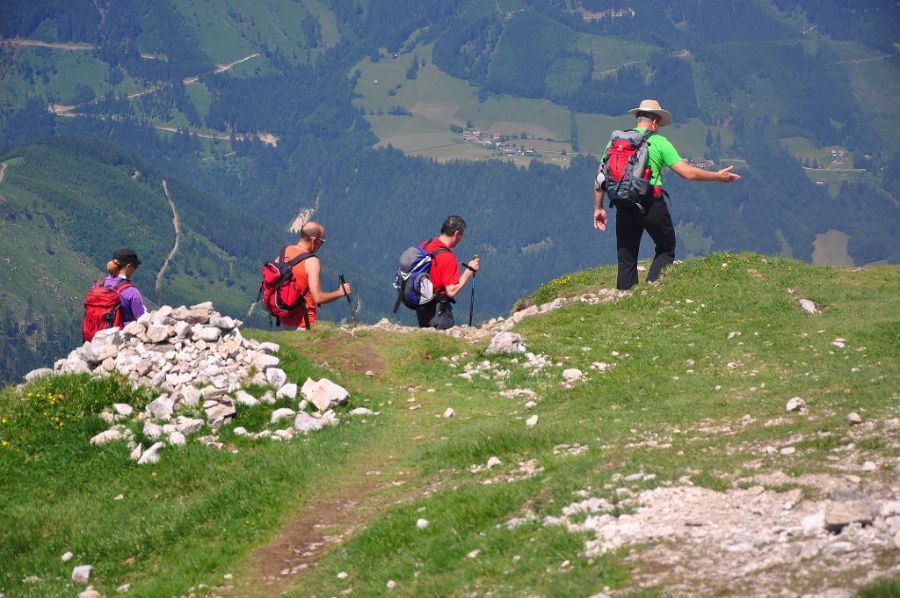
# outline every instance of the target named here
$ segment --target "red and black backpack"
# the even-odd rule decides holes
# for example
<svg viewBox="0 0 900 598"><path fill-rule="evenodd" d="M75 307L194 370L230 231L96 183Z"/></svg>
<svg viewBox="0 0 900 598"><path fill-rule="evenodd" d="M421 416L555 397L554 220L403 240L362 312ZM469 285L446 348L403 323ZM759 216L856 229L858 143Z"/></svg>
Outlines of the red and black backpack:
<svg viewBox="0 0 900 598"><path fill-rule="evenodd" d="M297 265L308 258L315 257L314 253L301 253L289 261L285 262L285 255L288 245L281 250L278 260L266 262L262 267L262 280L257 300L262 299L264 307L271 316L275 318L276 325L280 325L280 319L301 312L307 331L310 327L306 299L308 288L301 288L293 275L293 267Z"/></svg>
<svg viewBox="0 0 900 598"><path fill-rule="evenodd" d="M124 315L121 305L121 292L133 286L129 280L120 278L114 287L103 287L104 278L99 278L88 291L84 303L85 311L83 321L83 341L91 341L98 330L114 327L122 327Z"/></svg>

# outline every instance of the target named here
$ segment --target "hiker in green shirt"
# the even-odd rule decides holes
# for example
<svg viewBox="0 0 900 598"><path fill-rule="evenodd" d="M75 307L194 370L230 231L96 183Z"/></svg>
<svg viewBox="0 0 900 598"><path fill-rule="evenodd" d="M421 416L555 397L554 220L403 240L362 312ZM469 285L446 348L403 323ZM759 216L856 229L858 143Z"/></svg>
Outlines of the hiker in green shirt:
<svg viewBox="0 0 900 598"><path fill-rule="evenodd" d="M646 142L648 152L647 165L650 171L649 188L639 206L617 201L616 234L618 265L617 286L618 290L626 290L638 283L637 262L642 235L645 230L656 244L655 256L647 276L647 282L655 282L663 269L674 262L676 241L674 227L665 198L667 194L663 190L662 168L667 167L686 180L709 182L731 183L742 178L731 171L733 166L713 172L694 167L681 158L677 150L668 139L657 133L658 129L671 123L671 113L663 109L658 101L647 99L642 101L639 107L628 112L636 118L635 130L651 133ZM605 232L607 223L607 214L604 208L604 196L609 182L604 180L601 173L595 183L593 224L595 228Z"/></svg>

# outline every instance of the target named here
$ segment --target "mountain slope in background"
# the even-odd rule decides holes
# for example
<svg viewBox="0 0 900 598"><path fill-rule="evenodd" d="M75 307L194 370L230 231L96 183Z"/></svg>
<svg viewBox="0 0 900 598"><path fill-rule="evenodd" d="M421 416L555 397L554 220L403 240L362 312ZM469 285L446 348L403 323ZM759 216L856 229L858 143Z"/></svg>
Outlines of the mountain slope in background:
<svg viewBox="0 0 900 598"><path fill-rule="evenodd" d="M0 315L4 348L2 370L7 377L47 362L47 354L57 354L80 343L80 320L85 290L93 280L105 274L105 264L114 249L125 246L137 248L143 262L133 280L149 304L202 302L214 295L223 308L239 318L245 313L258 288L258 264L253 258L258 243L266 244L269 228L237 217L221 205L177 180L162 178L137 157L105 143L82 139L62 138L16 149L1 159L5 165L0 192L0 251L5 265L0 272ZM172 209L163 186L164 181L180 219L179 245L161 274L163 263L174 249L176 237ZM229 231L238 227L248 235L232 236Z"/></svg>

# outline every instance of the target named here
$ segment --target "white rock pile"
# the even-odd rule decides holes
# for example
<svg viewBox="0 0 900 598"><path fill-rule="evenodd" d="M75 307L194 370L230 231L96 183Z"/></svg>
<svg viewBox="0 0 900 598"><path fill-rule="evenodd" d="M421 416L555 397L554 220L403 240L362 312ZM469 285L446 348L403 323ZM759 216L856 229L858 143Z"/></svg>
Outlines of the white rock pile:
<svg viewBox="0 0 900 598"><path fill-rule="evenodd" d="M260 403L274 404L279 399L298 400L298 387L279 366L278 344L243 338L240 331L241 321L219 314L210 302L186 307L163 306L122 327L104 330L49 368L34 370L25 376L26 381L54 373L91 373L95 375L121 374L135 387L144 387L160 393L143 411L137 412L129 404L117 404L100 414L113 427L91 438L91 443L97 445L119 440L127 441L132 459L141 464L157 462L164 446L184 445L189 437L208 427L214 434L199 437L200 442L216 448L223 448L214 433L235 418L239 407L253 408ZM236 435L277 440L290 439L296 433L306 433L339 423L333 407L348 403L350 395L346 389L324 378L316 382L308 378L299 392L301 398L295 408L276 409L269 423L274 425L286 420L293 424L285 429L250 432L240 426L234 430ZM155 442L147 448L135 443L134 434L127 424L130 420L143 422L143 436ZM259 400L241 388L249 384L272 387Z"/></svg>

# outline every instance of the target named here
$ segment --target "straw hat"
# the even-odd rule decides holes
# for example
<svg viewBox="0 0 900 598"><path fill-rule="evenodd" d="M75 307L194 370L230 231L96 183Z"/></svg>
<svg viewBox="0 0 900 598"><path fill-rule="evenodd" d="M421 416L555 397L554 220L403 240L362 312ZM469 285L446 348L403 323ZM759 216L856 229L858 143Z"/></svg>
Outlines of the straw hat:
<svg viewBox="0 0 900 598"><path fill-rule="evenodd" d="M640 112L647 112L652 113L660 117L660 127L665 126L671 123L672 114L671 113L663 109L657 100L645 99L641 101L640 106L628 111L632 116L636 116Z"/></svg>

